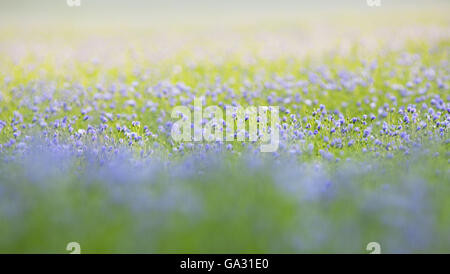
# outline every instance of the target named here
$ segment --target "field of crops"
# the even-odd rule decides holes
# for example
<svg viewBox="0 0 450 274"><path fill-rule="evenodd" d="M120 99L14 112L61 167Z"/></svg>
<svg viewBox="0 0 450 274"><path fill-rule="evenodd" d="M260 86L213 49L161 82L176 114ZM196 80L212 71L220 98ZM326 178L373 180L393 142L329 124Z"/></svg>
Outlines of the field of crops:
<svg viewBox="0 0 450 274"><path fill-rule="evenodd" d="M365 253L368 242L378 242L383 253L450 252L450 17L449 5L441 9L377 12L364 15L351 13L331 16L272 18L212 24L119 25L115 26L93 25L3 23L0 27L0 253L66 253L67 242L79 242L82 253L210 253ZM279 109L279 117L263 128L259 113L233 113L231 121L243 126L232 141L225 138L230 121L225 118L226 109L268 106ZM193 119L196 99L204 110L209 106L216 106L223 111L224 117L204 113L198 126ZM180 140L173 137L174 125L186 120L190 140ZM263 138L277 132L278 142L274 151L262 152ZM257 140L249 140L252 114L258 123ZM175 111L181 105L192 111L192 119ZM207 139L208 127L215 138ZM195 133L204 137L194 141Z"/></svg>

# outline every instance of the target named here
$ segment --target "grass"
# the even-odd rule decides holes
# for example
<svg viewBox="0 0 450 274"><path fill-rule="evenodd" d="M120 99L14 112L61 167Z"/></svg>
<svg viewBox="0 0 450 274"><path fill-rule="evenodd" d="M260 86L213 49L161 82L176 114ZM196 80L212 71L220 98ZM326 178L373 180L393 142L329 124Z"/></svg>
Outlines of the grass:
<svg viewBox="0 0 450 274"><path fill-rule="evenodd" d="M66 243L79 241L83 253L365 253L368 242L380 242L382 253L447 253L450 246L450 204L448 112L449 86L449 51L448 22L441 17L413 16L391 29L387 23L355 30L344 24L337 34L329 29L307 29L300 23L287 23L264 30L249 26L233 27L218 32L205 28L182 31L108 30L101 31L49 29L38 36L11 27L0 31L0 119L5 123L0 132L0 253L66 253ZM211 149L195 147L182 149L170 137L171 110L185 99L205 95L207 105L239 103L244 106L279 105L286 128L282 133L280 149L275 153L258 153L259 143L234 141L232 150L226 150L226 143L210 143ZM87 130L91 125L96 131L77 136L78 129ZM126 135L136 132L143 140L132 140ZM415 28L419 34L410 36L407 28ZM107 112L113 117L104 122L100 120ZM441 113L435 120L429 108ZM365 138L363 130L370 127L372 132ZM436 74L432 77L426 75L431 67ZM116 126L126 126L127 130L118 132ZM304 134L301 138L294 134L295 129ZM140 126L133 126L131 121L140 121ZM128 105L129 100L135 100L135 107ZM321 103L327 112L321 116ZM404 123L405 114L412 122ZM145 125L152 134L146 136ZM69 123L60 126L65 117ZM344 125L335 126L341 118ZM416 130L425 123L427 127Z"/></svg>

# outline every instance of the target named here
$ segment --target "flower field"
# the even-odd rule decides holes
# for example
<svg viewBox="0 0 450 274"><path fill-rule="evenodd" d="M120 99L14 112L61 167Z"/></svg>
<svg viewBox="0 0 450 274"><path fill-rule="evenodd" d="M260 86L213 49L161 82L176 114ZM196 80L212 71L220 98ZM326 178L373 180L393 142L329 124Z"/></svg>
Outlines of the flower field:
<svg viewBox="0 0 450 274"><path fill-rule="evenodd" d="M447 5L444 9L385 13L353 14L323 18L290 18L282 20L264 19L257 23L234 21L218 25L196 24L137 27L131 24L125 26L45 25L2 24L0 30L0 253L66 253L66 243L79 242L83 253L366 253L368 242L379 242L382 253L448 253L450 249L450 24ZM173 126L181 118L173 113L175 107L184 106L193 111L195 98L201 98L202 107L217 106L225 112L228 107L271 106L279 108L279 118L268 131L258 130L257 140L249 140L249 121L233 116L234 122L245 127L240 133L246 140L173 140ZM227 119L203 113L200 132L205 137L204 127L211 125L221 137L226 135ZM261 152L262 137L276 129L279 141L274 152Z"/></svg>

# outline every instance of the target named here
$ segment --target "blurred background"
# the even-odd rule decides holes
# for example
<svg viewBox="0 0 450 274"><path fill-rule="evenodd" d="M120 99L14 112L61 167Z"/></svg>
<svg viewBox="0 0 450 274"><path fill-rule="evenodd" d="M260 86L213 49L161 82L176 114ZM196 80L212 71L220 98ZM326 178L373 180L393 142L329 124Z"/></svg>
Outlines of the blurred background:
<svg viewBox="0 0 450 274"><path fill-rule="evenodd" d="M396 13L399 20L403 18L402 14L414 11L418 13L428 11L448 21L449 1L441 0L379 0L380 5L376 6L377 0L342 0L338 1L330 0L311 1L301 0L280 0L276 1L262 0L229 0L225 1L215 0L133 0L126 1L114 0L80 0L80 5L76 7L70 7L67 0L1 0L0 5L0 18L3 27L7 23L34 26L38 23L79 26L86 24L102 24L121 25L134 24L141 25L174 24L186 26L197 24L217 25L224 23L239 23L246 22L250 24L255 23L261 20L274 19L279 22L289 20L300 22L305 21L313 17L320 21L325 20L330 16L336 16L342 20L350 14L360 15L359 20L373 20L366 15L385 15L391 13ZM375 23L383 23L383 21L375 19ZM353 21L355 25L360 21ZM374 2L375 6L369 4Z"/></svg>
<svg viewBox="0 0 450 274"><path fill-rule="evenodd" d="M410 41L434 44L450 37L450 1L438 0L428 1L422 0L343 0L339 1L327 0L316 1L294 0L269 1L265 0L146 0L80 0L78 7L75 0L46 0L36 1L16 0L12 1L0 0L0 76L9 75L12 66L20 69L20 62L30 68L30 62L47 71L53 71L52 77L64 71L64 76L80 74L80 69L75 62L89 62L100 63L104 69L119 67L128 73L145 69L158 63L169 64L158 67L171 69L181 64L191 67L195 63L207 62L217 66L233 59L243 66L253 64L255 59L274 60L284 57L298 59L306 57L320 61L316 56L329 54L369 58L388 49L402 49ZM30 73L21 69L14 73L18 79ZM359 48L358 56L351 50L356 44ZM42 79L43 73L32 76Z"/></svg>

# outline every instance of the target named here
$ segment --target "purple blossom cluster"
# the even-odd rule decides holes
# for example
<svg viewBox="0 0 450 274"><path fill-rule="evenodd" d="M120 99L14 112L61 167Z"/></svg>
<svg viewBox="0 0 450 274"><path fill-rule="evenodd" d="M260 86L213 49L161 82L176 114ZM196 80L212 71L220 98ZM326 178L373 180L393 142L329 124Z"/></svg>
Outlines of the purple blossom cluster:
<svg viewBox="0 0 450 274"><path fill-rule="evenodd" d="M338 160L341 155L360 153L390 156L394 153L408 154L411 147L419 147L426 142L448 143L448 127L450 119L449 71L448 62L432 66L424 66L417 62L402 69L409 72L409 77L399 78L393 70L389 72L368 62L362 62L359 67L337 69L323 65L316 68L304 69L296 76L291 75L268 77L263 74L255 74L253 79L247 79L240 84L218 77L212 82L199 82L194 87L181 82L160 81L155 84L137 79L130 83L124 81L100 82L94 86L71 82L58 89L52 82L32 81L16 85L7 80L2 89L2 118L0 122L1 138L0 151L4 154L20 151L32 139L38 137L56 146L62 144L76 147L81 153L91 147L98 147L97 151L112 152L123 146L129 146L143 156L150 156L155 150L168 155L183 155L192 151L227 151L235 153L256 147L255 141L248 141L249 131L248 126L241 133L247 140L243 142L227 142L220 140L209 142L175 142L171 136L171 129L175 122L170 113L173 108L180 105L195 111L193 102L196 97L203 96L202 106L215 105L225 110L229 107L243 107L265 105L277 105L280 110L280 122L272 126L279 128L281 144L275 155L288 154L315 156ZM211 115L203 115L202 126L210 124L223 135L226 121ZM258 140L268 133L258 129ZM249 117L246 112L244 120L237 122L247 125ZM141 75L135 75L139 78L146 78ZM234 113L233 118L238 119Z"/></svg>

